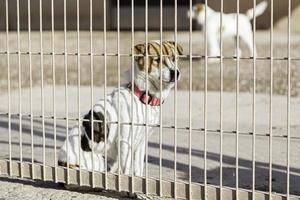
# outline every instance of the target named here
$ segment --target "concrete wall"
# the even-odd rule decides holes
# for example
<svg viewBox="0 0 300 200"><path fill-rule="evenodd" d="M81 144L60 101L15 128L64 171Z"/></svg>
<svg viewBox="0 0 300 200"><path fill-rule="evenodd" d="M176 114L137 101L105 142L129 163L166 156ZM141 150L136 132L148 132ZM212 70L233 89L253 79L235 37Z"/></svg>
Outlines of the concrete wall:
<svg viewBox="0 0 300 200"><path fill-rule="evenodd" d="M274 4L274 24L275 24L280 20L288 15L288 0L273 0ZM270 26L271 9L270 0L268 0L269 4L268 7L264 13L264 14L258 17L256 23L257 21L257 28L269 28ZM224 11L227 12L236 12L236 0L224 0ZM240 0L240 12L244 12L248 9L252 7L253 7L253 0ZM212 7L217 10L220 10L220 0L209 0L208 4ZM300 0L292 0L292 11L294 11L300 4ZM257 4L264 0L256 0Z"/></svg>
<svg viewBox="0 0 300 200"><path fill-rule="evenodd" d="M293 12L291 18L291 32L294 33L300 33L300 24L298 20L300 19L300 6L298 6ZM285 32L287 31L287 27L288 21L287 17L280 19L277 23L275 27L275 29L280 31Z"/></svg>
<svg viewBox="0 0 300 200"><path fill-rule="evenodd" d="M93 29L103 29L103 0L93 0ZM77 0L67 0L67 29L76 29L76 4ZM89 29L89 7L90 5L88 0L80 0L80 25L81 29ZM274 21L275 23L287 16L287 0L274 0ZM57 30L63 29L63 0L54 0L55 28ZM107 4L107 29L116 29L116 9L113 5L112 1L106 0ZM17 0L8 0L9 24L10 29L16 29L17 25L17 8L16 4ZM43 29L51 29L51 0L42 0L43 4ZM40 0L31 0L31 13L32 29L39 29L39 4ZM149 29L159 29L159 7L155 7L149 6ZM174 9L172 6L164 7L164 29L174 29ZM28 5L27 0L20 0L20 27L25 30L27 29L28 15ZM182 7L178 7L178 29L183 29L188 30L189 25L189 21L185 14L188 9L188 5ZM131 18L130 7L121 7L121 28L128 29L131 27ZM135 25L136 29L144 29L144 7L135 7ZM270 27L270 4L265 13L261 16L257 18L257 28L266 28ZM5 30L5 0L0 0L0 30ZM224 12L236 12L236 0L224 0ZM240 0L240 12L244 12L252 6L253 2L252 0ZM220 7L220 0L209 0L208 5L219 11ZM300 0L292 0L292 11L300 5ZM294 23L293 26L300 26L300 23ZM258 4L262 0L257 0Z"/></svg>
<svg viewBox="0 0 300 200"><path fill-rule="evenodd" d="M67 0L67 29L76 29L77 25L77 0ZM95 0L93 2L93 26L95 29L99 29L103 28L103 1ZM90 20L90 16L89 8L90 10L90 5L88 0L80 0L80 25L81 29L89 29ZM64 26L63 22L64 12L64 7L63 0L54 0L54 11L55 29L62 30ZM31 21L32 29L35 30L39 29L39 23L40 17L39 12L40 0L30 0L31 4ZM43 20L43 29L51 29L51 0L42 0ZM9 24L10 29L16 29L17 25L17 5L16 0L8 0ZM28 0L20 0L20 28L26 30L28 26ZM4 0L0 0L0 28L1 30L5 29L5 16L6 14L5 9L6 5ZM109 10L107 11L108 19L109 24Z"/></svg>

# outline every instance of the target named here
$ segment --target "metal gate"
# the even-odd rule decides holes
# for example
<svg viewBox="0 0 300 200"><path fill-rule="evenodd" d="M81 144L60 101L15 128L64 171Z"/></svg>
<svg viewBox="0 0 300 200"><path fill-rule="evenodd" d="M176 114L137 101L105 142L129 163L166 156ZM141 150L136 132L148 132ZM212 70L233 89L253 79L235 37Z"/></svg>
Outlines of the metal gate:
<svg viewBox="0 0 300 200"><path fill-rule="evenodd" d="M117 0L117 30L107 30L107 1L100 1L102 6L98 8L93 7L95 0L89 0L89 30L81 30L80 25L80 0L76 0L76 31L68 30L67 8L73 1L63 1L63 17L63 31L55 30L55 0L47 1L40 0L38 12L32 17L32 0L27 0L27 7L20 7L20 0L16 0L17 30L11 30L9 24L9 8L11 2L7 0L0 0L5 14L6 31L1 34L4 42L1 46L1 70L7 74L1 81L1 145L0 174L11 176L107 189L167 197L190 199L299 199L300 191L299 158L299 102L297 86L292 79L298 79L296 66L300 58L293 55L293 44L299 41L291 37L291 11L292 1L288 0L286 33L283 37L280 48L286 47L286 55L279 55L275 52L273 24L273 0L268 1L271 12L270 21L270 30L257 41L256 18L253 19L253 46L263 41L268 52L261 57L258 44L258 55L242 56L225 56L228 49L240 49L239 25L240 1L236 0L237 16L235 46L224 48L223 28L220 28L220 56L208 56L208 32L206 28L202 36L199 31L193 31L193 20L189 17L189 30L178 32L177 0L173 1L174 19L174 31L164 32L163 27L164 5L162 0L158 11L160 30L155 32L148 30L149 16L149 1L145 0L145 30L135 31L135 0L131 0L131 31L120 31L120 0ZM142 42L148 44L152 39L161 40L173 40L176 46L183 43L184 55L176 55L183 66L186 84L181 86L179 81L175 81L175 86L170 98L160 109L159 124L135 124L131 119L130 123L116 122L104 122L130 126L144 126L146 131L145 148L145 168L143 177L134 176L133 169L129 175L123 175L119 167L118 173L110 173L107 164L106 151L104 156L106 163L104 171L77 169L59 166L57 152L73 126L80 126L83 121L82 113L92 108L98 98L104 98L114 88L120 88L125 65L134 72L135 53L134 45ZM48 10L51 14L51 30L43 30L43 4L49 4ZM93 12L103 12L103 30L93 30L94 24L98 22ZM20 11L27 12L27 28L20 30ZM39 21L39 31L31 31L31 23L34 18ZM242 76L244 65L250 66L252 71ZM220 11L222 14L225 1L220 0ZM190 1L188 10L192 11L194 2ZM220 27L223 27L223 15L220 15ZM266 74L257 71L262 65ZM148 128L155 129L150 137ZM215 88L209 84L216 80ZM259 3L253 0L253 8ZM206 26L208 15L206 10L205 21ZM242 83L246 77L248 81L246 85ZM276 82L276 77L285 77ZM146 49L146 59L150 56ZM218 62L212 64L211 59ZM214 76L210 76L211 69Z"/></svg>

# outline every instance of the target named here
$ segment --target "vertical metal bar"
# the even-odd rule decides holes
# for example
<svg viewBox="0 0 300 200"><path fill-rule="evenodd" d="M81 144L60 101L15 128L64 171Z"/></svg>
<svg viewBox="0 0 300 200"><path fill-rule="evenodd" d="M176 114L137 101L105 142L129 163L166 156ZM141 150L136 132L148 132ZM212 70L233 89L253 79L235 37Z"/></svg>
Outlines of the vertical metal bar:
<svg viewBox="0 0 300 200"><path fill-rule="evenodd" d="M255 114L256 110L256 101L255 103L256 97L256 44L256 19L255 14L256 4L256 0L253 0L253 45L252 43L253 51L253 93L253 97L252 102L253 100L252 109L252 133L253 131L252 140L252 199L255 200L255 183L256 185L255 178L255 163L256 139L256 118Z"/></svg>
<svg viewBox="0 0 300 200"><path fill-rule="evenodd" d="M178 92L178 87L177 78L178 80L177 74L178 60L177 49L178 43L177 28L178 23L177 21L178 13L177 0L175 0L175 4L174 21L174 31L175 49L175 65L176 67L175 72L176 70L175 77L175 82L174 101L174 198L176 199L177 194L176 190L177 190L176 184L177 180L177 113L178 115L177 106L178 102L177 98ZM162 89L162 86L161 87ZM162 123L161 124L162 126Z"/></svg>
<svg viewBox="0 0 300 200"><path fill-rule="evenodd" d="M270 2L271 6L270 27L270 84L269 103L269 135L270 133L269 140L269 200L272 200L272 163L273 158L272 160L273 153L272 155L273 149L273 122L272 118L273 114L273 58L274 60L273 55L274 50L273 45L273 23L274 25L273 18L273 14L274 0L271 0Z"/></svg>
<svg viewBox="0 0 300 200"><path fill-rule="evenodd" d="M238 184L239 178L239 77L240 64L239 45L239 8L240 4L239 0L237 0L237 17L236 26L237 30L236 45L236 68L236 199L239 199L239 182Z"/></svg>
<svg viewBox="0 0 300 200"><path fill-rule="evenodd" d="M64 61L65 79L65 108L66 126L66 140L67 146L66 144L67 158L67 178L66 183L69 184L69 133L68 131L69 127L68 114L68 66L67 47L67 35L66 28L67 30L66 10L67 12L66 5L66 0L64 0L64 39Z"/></svg>
<svg viewBox="0 0 300 200"><path fill-rule="evenodd" d="M288 90L287 95L287 200L289 200L290 194L290 136L290 124L291 118L290 109L291 89L291 0L288 0L288 48L288 54L287 56L288 58L287 81Z"/></svg>
<svg viewBox="0 0 300 200"><path fill-rule="evenodd" d="M149 90L148 85L148 78L149 80L148 73L149 64L148 59L148 21L148 0L145 0L145 40L146 48L145 55L146 63L145 61L146 67L146 96L148 97ZM145 171L146 189L146 195L148 195L148 105L146 105L146 113L145 111L146 116L145 118L146 124L145 129L146 127L145 147Z"/></svg>
<svg viewBox="0 0 300 200"><path fill-rule="evenodd" d="M45 118L44 99L44 72L43 49L43 35L42 12L42 0L40 0L39 8L40 20L40 54L41 80L41 98L42 124L43 143L43 180L45 180L45 176L46 172L45 173L46 168L46 164L45 141Z"/></svg>
<svg viewBox="0 0 300 200"><path fill-rule="evenodd" d="M223 24L224 0L221 0L221 6L220 25L220 200L224 199L223 198L223 88L224 74L223 55Z"/></svg>
<svg viewBox="0 0 300 200"><path fill-rule="evenodd" d="M54 0L51 0L51 35L52 53L52 70L53 94L53 119L54 137L54 162L55 170L54 174L55 178L55 182L57 182L57 152L57 138L56 117L56 77L55 72L56 74L55 63L55 41L54 28L55 30L54 23Z"/></svg>
<svg viewBox="0 0 300 200"><path fill-rule="evenodd" d="M205 44L205 56L204 75L204 199L206 200L207 198L207 83L208 85L207 78L208 73L207 70L208 65L207 46L207 28L205 28L204 42ZM207 27L207 1L205 1L205 27Z"/></svg>
<svg viewBox="0 0 300 200"><path fill-rule="evenodd" d="M18 60L18 79L19 97L19 139L20 157L20 176L23 177L23 159L22 142L23 142L22 137L22 82L21 75L22 77L21 64L21 60L20 41L20 5L19 0L17 0L17 42Z"/></svg>
<svg viewBox="0 0 300 200"><path fill-rule="evenodd" d="M189 145L189 153L188 157L189 167L189 199L192 199L192 178L191 180L192 174L192 167L191 169L192 161L191 151L192 139L192 74L193 69L192 62L192 19L190 16L189 27ZM189 6L190 14L192 11L192 0L190 0Z"/></svg>
<svg viewBox="0 0 300 200"><path fill-rule="evenodd" d="M81 103L80 98L81 93L80 88L81 80L80 82L81 77L81 73L80 56L80 10L79 5L80 7L79 0L76 1L77 5L76 7L77 9L76 13L77 21L77 91L78 97L77 95L78 107L78 129L80 134L81 130L81 120L80 107ZM78 146L78 150L79 168L79 185L83 184L82 183L81 178L82 180L81 171L81 138L79 134L78 138L79 139Z"/></svg>
<svg viewBox="0 0 300 200"><path fill-rule="evenodd" d="M104 59L104 134L105 132L104 136L105 144L104 142L105 148L104 152L105 162L105 179L104 188L107 189L108 189L108 184L107 175L108 171L107 166L107 116L106 109L107 111L106 99L106 95L107 79L107 75L106 77L107 71L107 54L106 50L107 46L106 35L106 0L104 0L103 3L103 41Z"/></svg>
<svg viewBox="0 0 300 200"><path fill-rule="evenodd" d="M12 160L12 153L11 144L12 146L11 137L11 106L10 102L11 102L10 79L10 58L9 37L9 32L8 9L8 0L5 1L6 7L6 46L7 58L6 56L7 62L7 81L8 99L8 134L9 152L9 176L12 176L12 164L11 166Z"/></svg>
<svg viewBox="0 0 300 200"><path fill-rule="evenodd" d="M159 195L162 196L162 155L162 128L163 120L162 111L163 109L161 103L160 106L160 117L159 136ZM159 65L162 66L163 54L162 48L163 46L163 39L162 35L163 27L163 0L161 0L160 3L160 57L159 61L160 61ZM162 97L162 79L160 79L160 97ZM162 67L160 67L160 77L162 77ZM175 188L174 191L175 193Z"/></svg>
<svg viewBox="0 0 300 200"><path fill-rule="evenodd" d="M30 92L30 126L31 144L31 165L32 163L31 170L31 178L33 179L35 178L34 169L34 143L33 124L33 105L32 101L33 99L32 94L33 96L32 88L33 84L32 83L32 61L31 36L31 0L28 0L28 50L29 62L29 66Z"/></svg>
<svg viewBox="0 0 300 200"><path fill-rule="evenodd" d="M43 141L43 180L45 180L46 168L46 153L45 134L45 115L44 90L44 62L43 43L43 3L42 5L43 0L40 0L40 39L40 47L41 55L40 59L41 71L41 91L42 97L41 101L42 117L42 123Z"/></svg>
<svg viewBox="0 0 300 200"><path fill-rule="evenodd" d="M133 110L134 104L134 92L131 92L131 135L131 167L131 191L133 194L135 190L134 187L134 138L133 140L134 134L134 114ZM134 0L131 0L131 6L132 4L131 11L131 55L132 53L131 60L131 91L134 91Z"/></svg>
<svg viewBox="0 0 300 200"><path fill-rule="evenodd" d="M120 125L121 121L120 123L120 0L117 0L117 63L118 71L117 69L118 77L118 190L121 191L121 168L120 145L121 136L120 133L121 126Z"/></svg>
<svg viewBox="0 0 300 200"><path fill-rule="evenodd" d="M107 96L106 98L107 76L107 42L106 37L107 39L106 31L107 33L106 26L106 0L104 0L103 3L103 19L104 17L103 26L103 39L104 57L104 130L105 148L104 152L105 160L105 183L104 188L107 189L108 189L108 184L107 175L108 171L107 164L107 106L106 102Z"/></svg>
<svg viewBox="0 0 300 200"><path fill-rule="evenodd" d="M93 56L94 56L93 51L93 9L93 0L90 0L90 9L89 7L90 13L90 21L89 28L90 36L90 72L91 78L90 76L91 82L90 88L91 90L91 100L90 98L91 104L91 125L92 123L91 130L91 134L92 148L91 146L92 152L92 187L95 187L94 182L94 161L94 122L93 114L93 110L94 86L94 79ZM98 123L97 121L96 123Z"/></svg>

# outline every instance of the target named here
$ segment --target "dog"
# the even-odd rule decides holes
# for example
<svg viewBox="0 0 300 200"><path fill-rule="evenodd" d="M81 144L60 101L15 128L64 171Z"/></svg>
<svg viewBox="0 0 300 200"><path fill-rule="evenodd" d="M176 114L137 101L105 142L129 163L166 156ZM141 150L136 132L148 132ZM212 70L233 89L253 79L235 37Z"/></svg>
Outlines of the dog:
<svg viewBox="0 0 300 200"><path fill-rule="evenodd" d="M190 17L193 19L197 20L198 23L203 26L203 29L207 31L207 40L209 47L209 56L220 56L220 44L219 46L220 38L220 33L221 29L223 38L233 37L232 38L237 36L237 13L224 14L223 12L222 19L222 26L221 28L220 15L221 13L216 11L205 5L200 3L193 6L191 12L189 11L187 12L188 18ZM250 20L262 14L266 9L268 5L267 1L263 1L257 5L256 4L255 11L255 16L253 16L253 8L248 10L245 14L239 13L239 34L240 38L244 41L249 49L252 56L256 56L256 48L253 44L253 34L251 25ZM205 28L205 10L207 7L207 23ZM239 48L237 53L240 57L242 54Z"/></svg>
<svg viewBox="0 0 300 200"><path fill-rule="evenodd" d="M142 125L146 123L146 109L148 109L148 116L147 120L149 125L157 125L159 122L160 105L164 102L175 83L181 77L180 72L175 64L178 57L175 55L182 55L183 51L182 47L170 41L164 41L160 47L160 41L151 41L147 44L139 44L134 47L135 56L134 75L134 85L131 85L131 81L112 91L112 93L106 96L106 102L103 98L95 103L93 109L84 114L81 126L75 126L69 133L69 135L60 149L58 155L58 164L61 166L66 166L67 160L71 168L79 168L90 170L104 171L106 161L104 157L106 150L108 159L113 162L109 166L109 170L112 174L117 171L120 165L120 169L123 174L129 175L132 169L135 176L142 176L144 167L146 128ZM130 159L133 152L133 167ZM131 127L131 119L133 119L134 127ZM149 57L145 57L147 48ZM149 127L149 136L153 130ZM81 162L79 163L79 154L81 157ZM148 95L146 92L146 87L148 87ZM148 72L148 80L145 79ZM159 88L162 81L162 89ZM130 103L133 96L133 104ZM162 49L163 55L159 54ZM120 144L120 151L117 150ZM106 114L104 113L106 105ZM120 132L117 130L120 126ZM92 124L92 119L95 120ZM120 163L118 161L120 156Z"/></svg>

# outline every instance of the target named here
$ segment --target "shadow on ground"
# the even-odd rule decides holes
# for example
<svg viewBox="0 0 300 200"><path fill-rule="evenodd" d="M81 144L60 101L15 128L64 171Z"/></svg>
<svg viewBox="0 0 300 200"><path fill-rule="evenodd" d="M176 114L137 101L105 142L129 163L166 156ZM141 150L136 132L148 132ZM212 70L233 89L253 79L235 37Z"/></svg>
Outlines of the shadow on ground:
<svg viewBox="0 0 300 200"><path fill-rule="evenodd" d="M250 160L239 158L238 162L239 168L238 172L239 180L239 188L250 189L252 188L253 161ZM223 172L222 177L224 186L232 187L236 187L236 169L235 165L236 161L236 157L225 155L223 155L223 166L222 168ZM255 162L255 184L256 190L265 191L269 191L269 164L267 160L266 162ZM286 193L287 177L286 166L274 164L272 166L272 191L279 193ZM290 194L300 195L300 191L299 187L300 181L300 168L290 167ZM58 185L52 182L45 184L40 181L22 180L6 178L0 178L0 180L7 181L16 181L25 184L29 184L38 187L61 189ZM207 183L218 186L220 183L220 167L210 167L207 172ZM204 178L204 168L197 166L193 163L191 167L191 176L193 182L203 182ZM177 161L177 172L184 173L183 180L187 181L189 177L189 167L188 163ZM31 128L24 125L22 128L23 140L22 144L24 148L31 148L31 142L26 142L26 138L31 136ZM65 138L64 133L66 129L63 124L57 124L57 150ZM49 139L53 139L53 124L50 122L45 122L45 137ZM162 165L163 169L174 170L174 159L164 158L162 160ZM213 161L218 162L220 161L220 154L211 152L207 152L207 162ZM159 157L155 156L150 152L148 157L148 161L150 165L158 166L160 161ZM199 149L191 148L191 154L193 158L204 158L204 151ZM178 146L177 149L177 154L184 155L189 155L189 148ZM13 119L11 123L11 131L18 133L19 127L17 119ZM34 137L41 138L44 136L40 126L39 128L35 127L33 131ZM162 150L169 152L174 152L174 146L172 145L162 144ZM6 119L0 118L0 132L2 128L7 131L8 125ZM151 149L159 149L159 144L155 142L149 142L148 144ZM1 146L8 146L8 142L7 138L0 137L0 142ZM45 146L46 150L52 151L55 147L54 144L48 143ZM17 149L19 145L19 141L12 141L12 150ZM31 161L30 153L29 155L24 154L23 160ZM44 146L39 143L35 143L34 148L41 148ZM26 123L30 122L27 118L22 121ZM39 120L33 120L37 124L42 122ZM9 155L7 155L0 155L3 159ZM39 158L36 157L36 162L39 162ZM89 191L85 189L81 192ZM14 157L14 159L18 159L18 157Z"/></svg>

